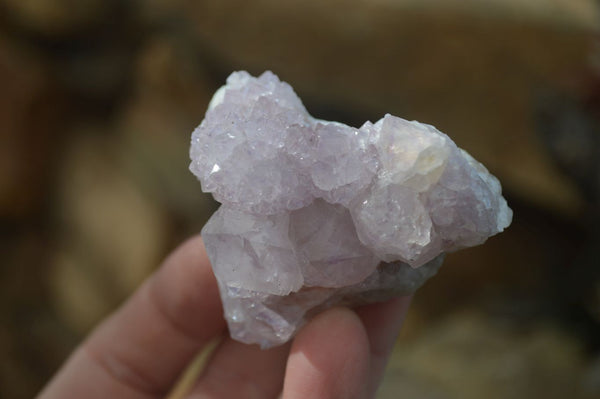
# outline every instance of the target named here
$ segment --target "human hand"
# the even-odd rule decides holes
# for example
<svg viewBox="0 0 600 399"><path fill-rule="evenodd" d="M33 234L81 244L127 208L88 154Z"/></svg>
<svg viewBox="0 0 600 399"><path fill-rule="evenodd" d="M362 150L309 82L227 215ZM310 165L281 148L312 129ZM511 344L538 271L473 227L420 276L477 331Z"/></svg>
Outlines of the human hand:
<svg viewBox="0 0 600 399"><path fill-rule="evenodd" d="M201 239L195 236L173 252L153 275L149 277L124 305L108 318L81 344L40 394L38 399L91 398L138 399L162 398L169 392L178 377L195 355L213 339L225 333L226 328L216 282ZM243 344L226 337L221 341L189 394L188 398L276 398L283 392L282 399L309 398L370 398L374 396L410 301L408 296L382 303L369 305L354 310L335 308L322 313L308 323L289 344L263 351L256 346Z"/></svg>

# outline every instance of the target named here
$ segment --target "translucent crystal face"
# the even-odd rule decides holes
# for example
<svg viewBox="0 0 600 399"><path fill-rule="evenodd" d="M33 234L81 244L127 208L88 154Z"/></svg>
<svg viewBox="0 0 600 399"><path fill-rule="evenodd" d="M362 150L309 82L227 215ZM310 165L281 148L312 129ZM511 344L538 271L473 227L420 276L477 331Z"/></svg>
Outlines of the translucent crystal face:
<svg viewBox="0 0 600 399"><path fill-rule="evenodd" d="M267 347L287 341L311 314L337 303L352 304L386 299L391 296L413 292L440 267L443 253L482 243L490 236L500 232L510 224L513 215L501 194L501 185L484 167L434 127L388 115L375 123L367 122L360 128L311 118L291 87L268 71L256 79L245 72L234 72L213 98L203 122L192 134L190 170L200 179L204 191L211 192L222 205L203 229L204 240L220 289L232 336L242 341Z"/></svg>

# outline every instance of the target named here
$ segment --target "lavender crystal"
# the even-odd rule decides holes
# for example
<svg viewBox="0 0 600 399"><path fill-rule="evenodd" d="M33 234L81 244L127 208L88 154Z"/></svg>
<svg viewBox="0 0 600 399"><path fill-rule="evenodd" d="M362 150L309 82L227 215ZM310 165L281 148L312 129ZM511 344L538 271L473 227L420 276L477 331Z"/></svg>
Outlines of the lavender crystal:
<svg viewBox="0 0 600 399"><path fill-rule="evenodd" d="M352 305L385 300L394 296L412 293L437 271L446 252L480 244L509 225L513 215L501 193L500 183L478 162L432 126L387 115L376 123L367 122L358 129L339 123L319 120L310 116L291 87L268 71L256 79L245 72L234 72L215 94L203 121L192 135L190 170L200 179L204 192L210 192L222 205L201 231L217 279L231 336L243 342L257 343L266 348L287 342L308 319L320 311L337 304Z"/></svg>

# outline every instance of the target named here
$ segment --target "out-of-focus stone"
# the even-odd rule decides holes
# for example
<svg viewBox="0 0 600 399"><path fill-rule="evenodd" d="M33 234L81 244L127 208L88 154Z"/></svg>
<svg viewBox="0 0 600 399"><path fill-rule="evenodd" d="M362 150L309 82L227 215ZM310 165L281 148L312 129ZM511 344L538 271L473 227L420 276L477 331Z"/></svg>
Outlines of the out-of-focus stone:
<svg viewBox="0 0 600 399"><path fill-rule="evenodd" d="M63 326L53 310L49 307L50 301L47 284L51 275L51 268L47 267L49 256L52 252L51 244L42 231L26 231L19 229L18 234L4 235L0 241L0 252L2 256L2 267L0 267L0 312L2 319L0 326L0 350L3 355L3 359L0 365L0 395L4 397L17 398L34 397L50 375L49 370L55 369L75 343L75 336Z"/></svg>
<svg viewBox="0 0 600 399"><path fill-rule="evenodd" d="M73 33L80 30L85 29L99 22L114 3L112 0L0 0L0 7L3 7L15 23L28 30L50 36L60 36Z"/></svg>
<svg viewBox="0 0 600 399"><path fill-rule="evenodd" d="M576 212L581 203L576 189L557 169L543 149L535 132L531 110L534 92L540 85L565 86L577 77L588 61L588 51L600 22L598 4L591 0L567 0L554 2L502 0L492 2L430 1L422 2L410 0L380 1L355 0L351 3L312 1L283 2L272 0L255 3L234 0L187 3L197 33L208 49L221 57L221 63L258 72L264 69L274 69L303 94L356 109L371 109L372 114L386 112L404 115L411 119L426 120L448 133L458 144L484 163L505 182L507 189L548 208L570 214Z"/></svg>
<svg viewBox="0 0 600 399"><path fill-rule="evenodd" d="M53 85L41 59L25 49L0 38L0 86L2 91L0 101L0 217L16 219L32 214L46 198L44 194L52 167L50 163L53 159L55 149L60 141L58 129L60 122L63 99L58 89Z"/></svg>
<svg viewBox="0 0 600 399"><path fill-rule="evenodd" d="M82 48L61 54L55 58L55 69L61 85L74 97L83 101L80 105L89 107L86 111L92 114L105 112L114 106L119 104L116 100L124 96L130 82L132 70L131 66L133 45L131 35L125 31L121 33L127 37L121 39L117 33L113 39L97 44L93 47Z"/></svg>
<svg viewBox="0 0 600 399"><path fill-rule="evenodd" d="M164 251L169 226L161 209L153 199L147 196L126 176L124 168L118 161L113 142L107 140L102 132L81 128L76 131L77 135L66 152L60 179L59 206L60 234L58 241L61 250L54 260L56 274L53 278L53 287L58 307L79 331L97 320L104 312L133 291L140 283L159 263ZM82 294L90 300L84 303L75 299Z"/></svg>
<svg viewBox="0 0 600 399"><path fill-rule="evenodd" d="M600 396L600 357L598 356L593 360L592 360L586 368L583 378L583 392L591 398L595 397Z"/></svg>
<svg viewBox="0 0 600 399"><path fill-rule="evenodd" d="M202 63L201 53L181 36L164 34L149 38L137 55L132 96L117 119L117 129L120 134L119 143L119 154L129 176L150 196L161 203L182 225L184 232L197 232L217 206L210 196L202 193L193 176L187 173L188 165L186 155L189 150L189 131L193 130L200 115L205 111L211 96L216 87L208 76Z"/></svg>
<svg viewBox="0 0 600 399"><path fill-rule="evenodd" d="M175 21L182 23L188 17L182 11L183 6L187 0L131 0L134 5L133 9L136 13L138 18L143 22L150 25L160 25L164 24L165 20Z"/></svg>
<svg viewBox="0 0 600 399"><path fill-rule="evenodd" d="M65 249L59 249L52 260L52 272L50 276L48 285L51 292L54 306L66 325L74 331L81 334L89 331L99 320L110 312L122 297L123 293L117 288L111 280L113 276L109 276L102 266L102 261L94 256L86 256L79 251L75 245L68 246L68 242Z"/></svg>
<svg viewBox="0 0 600 399"><path fill-rule="evenodd" d="M540 398L587 398L581 377L584 369L585 359L575 338L550 325L531 325L525 330L508 326L476 312L466 312L461 314L448 315L445 320L429 327L427 331L411 340L400 340L394 350L378 397L382 399L404 397L409 393L417 397L452 398Z"/></svg>

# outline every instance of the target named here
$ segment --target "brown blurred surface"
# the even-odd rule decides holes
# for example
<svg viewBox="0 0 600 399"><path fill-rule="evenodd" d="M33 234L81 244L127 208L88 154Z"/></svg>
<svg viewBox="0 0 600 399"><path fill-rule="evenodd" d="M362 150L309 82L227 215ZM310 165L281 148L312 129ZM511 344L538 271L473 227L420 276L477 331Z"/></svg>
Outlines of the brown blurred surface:
<svg viewBox="0 0 600 399"><path fill-rule="evenodd" d="M384 381L379 397L450 398L523 398L600 398L600 262L595 252L600 246L600 62L600 4L593 0L528 0L458 1L429 0L277 1L208 0L203 2L154 0L106 1L0 0L0 211L1 225L0 334L0 398L31 398L90 329L129 295L179 241L199 231L216 206L187 169L190 131L201 121L210 97L232 70L246 69L257 74L269 68L294 87L313 115L359 125L366 119L377 120L386 112L436 125L490 168L500 179L516 216L510 229L479 247L451 254L439 274L418 293Z"/></svg>

